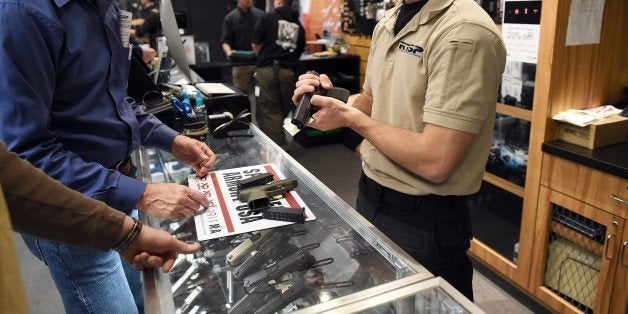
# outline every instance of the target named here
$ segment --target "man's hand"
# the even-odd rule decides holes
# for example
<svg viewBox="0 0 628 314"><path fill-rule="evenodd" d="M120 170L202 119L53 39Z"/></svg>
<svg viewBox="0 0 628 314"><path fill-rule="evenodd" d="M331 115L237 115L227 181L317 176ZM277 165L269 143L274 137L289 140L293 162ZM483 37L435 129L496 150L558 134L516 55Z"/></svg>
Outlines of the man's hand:
<svg viewBox="0 0 628 314"><path fill-rule="evenodd" d="M147 185L145 190L137 206L138 209L145 211L149 215L167 219L180 219L186 216L194 215L210 205L209 200L200 192L179 184L169 183L152 183Z"/></svg>
<svg viewBox="0 0 628 314"><path fill-rule="evenodd" d="M194 139L181 135L175 137L172 147L171 153L175 158L194 169L198 177L204 177L208 173L216 159L216 157L210 148L206 144Z"/></svg>
<svg viewBox="0 0 628 314"><path fill-rule="evenodd" d="M155 229L147 226L143 226L141 231L135 240L125 249L119 253L122 258L133 266L136 270L152 269L160 266L164 272L168 272L173 266L177 253L190 254L199 250L201 246L197 243L189 244L176 239L166 231Z"/></svg>
<svg viewBox="0 0 628 314"><path fill-rule="evenodd" d="M352 118L358 115L364 115L359 110L335 98L317 95L314 95L311 100L311 104L318 109L312 116L312 121L308 125L310 127L325 131L341 127L351 127L350 122Z"/></svg>
<svg viewBox="0 0 628 314"><path fill-rule="evenodd" d="M145 21L144 19L140 18L138 19L132 19L131 24L132 27L139 26L143 25Z"/></svg>
<svg viewBox="0 0 628 314"><path fill-rule="evenodd" d="M326 90L332 88L333 86L328 76L324 74L318 76L314 74L310 73L306 73L299 76L298 80L295 85L296 87L293 95L292 100L295 105L298 105L303 95L309 93L313 93L319 86Z"/></svg>
<svg viewBox="0 0 628 314"><path fill-rule="evenodd" d="M148 63L151 61L157 56L157 51L156 53L155 49L148 47L142 47L142 61L143 59L144 63Z"/></svg>

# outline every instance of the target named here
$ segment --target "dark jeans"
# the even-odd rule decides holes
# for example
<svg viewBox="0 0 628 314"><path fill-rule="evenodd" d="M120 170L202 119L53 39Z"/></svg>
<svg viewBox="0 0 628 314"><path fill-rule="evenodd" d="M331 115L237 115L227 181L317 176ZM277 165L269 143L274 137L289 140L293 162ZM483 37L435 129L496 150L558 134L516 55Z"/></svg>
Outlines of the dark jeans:
<svg viewBox="0 0 628 314"><path fill-rule="evenodd" d="M473 267L466 253L470 246L471 230L469 211L466 206L464 197L456 196L440 196L436 195L416 196L404 194L382 186L369 178L363 173L360 179L357 202L357 210L376 227L432 273L443 278L469 299L473 301L472 281Z"/></svg>

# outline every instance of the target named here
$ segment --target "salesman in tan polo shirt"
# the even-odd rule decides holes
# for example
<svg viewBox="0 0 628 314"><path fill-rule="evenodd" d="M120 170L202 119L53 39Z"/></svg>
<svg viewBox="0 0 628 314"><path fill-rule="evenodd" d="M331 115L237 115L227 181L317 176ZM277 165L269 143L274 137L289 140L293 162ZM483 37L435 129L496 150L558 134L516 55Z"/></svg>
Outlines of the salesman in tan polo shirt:
<svg viewBox="0 0 628 314"><path fill-rule="evenodd" d="M378 228L436 276L441 276L472 301L472 266L466 252L470 246L471 230L469 214L464 197L479 191L491 140L498 84L504 68L506 52L498 29L486 13L472 0L407 0L387 12L374 31L363 91L351 105L331 98L314 95L311 102L320 110L313 115L314 120L309 126L322 130L348 126L366 138L361 148L363 173L359 183L357 210ZM292 100L297 104L303 94L315 91L313 86L332 87L328 77L305 74L300 77Z"/></svg>

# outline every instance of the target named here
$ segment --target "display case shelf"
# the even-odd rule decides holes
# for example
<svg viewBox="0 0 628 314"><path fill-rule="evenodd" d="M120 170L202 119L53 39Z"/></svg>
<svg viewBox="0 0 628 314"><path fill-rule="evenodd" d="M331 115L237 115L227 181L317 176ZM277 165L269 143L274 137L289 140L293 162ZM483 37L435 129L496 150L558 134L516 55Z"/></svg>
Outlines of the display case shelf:
<svg viewBox="0 0 628 314"><path fill-rule="evenodd" d="M485 181L490 183L511 193L523 198L525 189L524 188L503 178L493 174L489 172L484 172L484 176L483 178Z"/></svg>
<svg viewBox="0 0 628 314"><path fill-rule="evenodd" d="M532 111L530 110L517 107L514 106L501 103L497 103L496 111L497 113L507 115L523 120L528 121L532 121Z"/></svg>

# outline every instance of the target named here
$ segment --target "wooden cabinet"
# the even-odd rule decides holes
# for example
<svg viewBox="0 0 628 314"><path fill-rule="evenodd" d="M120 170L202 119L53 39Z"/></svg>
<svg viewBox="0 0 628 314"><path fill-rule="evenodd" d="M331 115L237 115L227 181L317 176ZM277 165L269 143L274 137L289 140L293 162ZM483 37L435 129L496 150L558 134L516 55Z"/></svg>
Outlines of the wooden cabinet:
<svg viewBox="0 0 628 314"><path fill-rule="evenodd" d="M541 170L549 160L544 159L541 147L543 142L557 139L558 124L550 118L555 114L570 108L581 109L599 106L619 99L622 87L628 83L625 37L626 20L625 15L628 2L624 0L606 0L605 4L600 43L595 45L565 46L571 0L543 0L542 5L538 58L535 79L534 105L532 111L501 104L497 105L497 112L531 122L527 168L525 183L522 187L487 173L484 180L508 193L522 197L522 204L517 260L513 260L485 242L475 239L469 253L522 289L534 294L537 289L535 282L538 278L537 269L533 267L533 261L542 249L535 246L547 239L539 239L540 225L548 226L543 215L548 209L539 203L541 184ZM584 173L583 166L566 165L546 178L555 184L558 191L605 210L614 205L608 194L611 188L620 184L615 181L601 181L596 185L590 182L600 180L602 173L595 171ZM560 177L570 173L579 173L575 178L566 179L559 185ZM626 200L626 190L615 190L616 194ZM609 212L625 219L621 209ZM607 188L599 187L611 185Z"/></svg>
<svg viewBox="0 0 628 314"><path fill-rule="evenodd" d="M618 256L617 269L614 277L615 279L611 298L610 313L628 313L628 238L628 227L624 226L623 235L620 242L620 251Z"/></svg>
<svg viewBox="0 0 628 314"><path fill-rule="evenodd" d="M628 180L617 177L588 167L580 164L547 154L545 154L542 169L541 184L552 188L552 189L567 195L571 195L586 203L625 219L628 219L628 206L621 200L628 200Z"/></svg>
<svg viewBox="0 0 628 314"><path fill-rule="evenodd" d="M567 313L589 312L608 313L611 305L611 295L617 276L617 266L621 256L621 238L625 223L624 219L542 185L540 192L538 218L535 231L534 247L536 252L532 265L530 287L534 296L548 305L553 311Z"/></svg>
<svg viewBox="0 0 628 314"><path fill-rule="evenodd" d="M544 154L540 193L534 241L535 256L530 274L530 291L537 297L554 310L560 312L568 312L625 313L627 298L627 272L628 262L625 251L628 238L628 228L625 223L628 218L628 205L621 200L628 200L628 180L624 179L548 154ZM548 256L558 249L573 261L567 262L574 264L574 260L584 261L583 256L589 256L593 263L579 263L581 269L575 275L584 280L588 270L594 277L587 279L588 287L594 287L594 294L589 296L589 302L563 292L569 288L553 287L548 272L557 271L551 268L552 261ZM579 287L581 292L587 288ZM577 253L567 253L571 250Z"/></svg>

